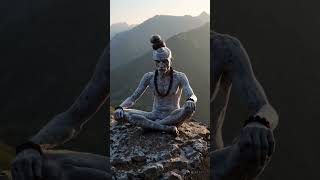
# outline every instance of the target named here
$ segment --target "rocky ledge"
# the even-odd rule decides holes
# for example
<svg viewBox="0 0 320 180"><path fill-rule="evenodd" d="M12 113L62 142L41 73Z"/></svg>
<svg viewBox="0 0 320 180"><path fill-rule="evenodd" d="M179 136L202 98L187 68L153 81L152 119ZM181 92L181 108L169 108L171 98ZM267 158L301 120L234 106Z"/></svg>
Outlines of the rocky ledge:
<svg viewBox="0 0 320 180"><path fill-rule="evenodd" d="M210 139L210 133L206 125L200 123L194 120L185 123L180 127L178 128L180 133L177 137L160 131L146 131L139 127L134 126L128 123L120 122L115 122L111 117L111 144L110 148L111 170L112 171L114 180L131 179L204 179L204 177L208 177L209 161L208 151Z"/></svg>

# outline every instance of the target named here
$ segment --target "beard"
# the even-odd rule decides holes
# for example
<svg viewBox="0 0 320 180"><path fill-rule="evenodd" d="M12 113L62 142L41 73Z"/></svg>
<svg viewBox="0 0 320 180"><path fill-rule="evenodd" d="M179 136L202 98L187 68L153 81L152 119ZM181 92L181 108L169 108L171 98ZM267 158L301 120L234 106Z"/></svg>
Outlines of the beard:
<svg viewBox="0 0 320 180"><path fill-rule="evenodd" d="M159 72L163 74L169 72L169 67L164 67L166 68L157 68Z"/></svg>

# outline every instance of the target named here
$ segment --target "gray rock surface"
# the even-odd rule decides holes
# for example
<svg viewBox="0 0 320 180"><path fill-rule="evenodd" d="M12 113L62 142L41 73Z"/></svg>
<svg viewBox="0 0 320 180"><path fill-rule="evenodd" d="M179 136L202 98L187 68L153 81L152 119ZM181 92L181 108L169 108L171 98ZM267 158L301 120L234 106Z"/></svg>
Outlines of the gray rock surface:
<svg viewBox="0 0 320 180"><path fill-rule="evenodd" d="M139 127L134 126L124 122L115 122L111 116L111 132L110 136L111 140L110 152L111 168L113 175L113 179L165 179L169 180L192 179L204 179L208 178L209 160L208 151L210 139L210 133L206 126L194 120L184 123L179 129L180 133L177 137L160 131L147 131Z"/></svg>

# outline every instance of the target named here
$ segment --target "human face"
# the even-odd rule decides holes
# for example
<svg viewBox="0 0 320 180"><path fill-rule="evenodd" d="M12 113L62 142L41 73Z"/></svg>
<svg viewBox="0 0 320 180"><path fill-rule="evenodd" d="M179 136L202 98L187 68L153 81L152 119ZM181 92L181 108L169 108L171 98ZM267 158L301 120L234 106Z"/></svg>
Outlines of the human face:
<svg viewBox="0 0 320 180"><path fill-rule="evenodd" d="M165 73L169 71L171 65L171 61L168 59L161 59L159 60L155 60L156 69L161 73Z"/></svg>

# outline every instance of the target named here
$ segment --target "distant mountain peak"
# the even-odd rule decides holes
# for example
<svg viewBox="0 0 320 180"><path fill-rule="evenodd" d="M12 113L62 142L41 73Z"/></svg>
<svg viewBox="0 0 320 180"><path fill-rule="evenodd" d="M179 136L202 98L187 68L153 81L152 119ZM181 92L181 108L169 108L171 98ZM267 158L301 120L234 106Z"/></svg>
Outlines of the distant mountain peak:
<svg viewBox="0 0 320 180"><path fill-rule="evenodd" d="M131 29L135 26L137 26L133 24L131 25L127 24L129 23L123 22L119 22L117 23L113 23L110 27L110 39L111 39L117 34L122 32L127 31Z"/></svg>
<svg viewBox="0 0 320 180"><path fill-rule="evenodd" d="M210 16L207 12L203 11L202 13L197 16L198 18L202 19L206 19L210 18Z"/></svg>
<svg viewBox="0 0 320 180"><path fill-rule="evenodd" d="M115 23L111 24L111 27L133 27L137 25L138 24L129 24L126 22L117 22L119 23Z"/></svg>
<svg viewBox="0 0 320 180"><path fill-rule="evenodd" d="M195 17L197 18L203 21L203 22L207 22L210 21L210 15L204 11L202 13Z"/></svg>
<svg viewBox="0 0 320 180"><path fill-rule="evenodd" d="M110 26L117 25L124 25L128 26L128 23L124 22L117 22L119 23L114 23Z"/></svg>
<svg viewBox="0 0 320 180"><path fill-rule="evenodd" d="M207 12L203 11L202 13L197 16L210 16Z"/></svg>

